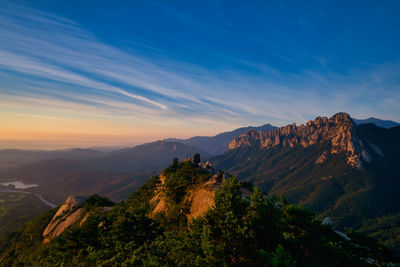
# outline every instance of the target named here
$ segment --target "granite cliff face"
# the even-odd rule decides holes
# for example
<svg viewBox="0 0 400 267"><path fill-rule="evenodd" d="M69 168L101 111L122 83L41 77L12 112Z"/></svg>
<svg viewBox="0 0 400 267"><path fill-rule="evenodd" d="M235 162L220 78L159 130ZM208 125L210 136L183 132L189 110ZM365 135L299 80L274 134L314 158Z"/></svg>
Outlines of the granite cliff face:
<svg viewBox="0 0 400 267"><path fill-rule="evenodd" d="M190 190L185 198L185 202L189 208L187 214L185 214L188 220L204 215L210 207L211 208L214 204L214 196L215 192L223 183L224 179L221 180L217 179L218 175L214 175L210 180L203 184L198 185L197 187ZM161 212L164 213L168 211L170 207L166 198L163 192L165 185L165 176L161 174L160 178L161 182L160 186L156 189L156 193L150 201L151 206L153 206L152 213L154 215Z"/></svg>
<svg viewBox="0 0 400 267"><path fill-rule="evenodd" d="M83 202L88 198L86 197L70 196L65 202L58 210L51 221L47 226L43 233L43 243L47 243L53 239L54 237L58 236L63 233L66 229L76 222L80 221L81 225L86 219L88 214L82 206Z"/></svg>
<svg viewBox="0 0 400 267"><path fill-rule="evenodd" d="M188 209L186 211L185 215L188 220L204 215L214 204L214 199L215 191L223 185L225 181L229 176L227 172L214 174L214 171L211 164L207 161L206 163L198 163L198 168L204 169L212 175L209 180L199 184L188 191L183 201ZM150 201L152 208L151 214L153 216L159 213L167 213L173 203L167 199L165 194L167 177L163 174L159 175L160 183L155 190L155 194ZM185 160L191 162L190 158Z"/></svg>
<svg viewBox="0 0 400 267"><path fill-rule="evenodd" d="M317 117L314 121L309 121L304 125L298 126L294 123L269 132L253 131L249 131L235 138L229 145L230 150L246 146L258 146L261 148L268 148L284 146L294 147L297 146L307 147L319 143L329 144L330 148L330 154L346 153L346 160L349 165L355 168L361 167L362 163L361 159L368 160L368 155L361 140L358 136L356 127L350 116L346 113L338 113L328 119L327 117ZM323 162L327 152L324 152L316 162L321 163Z"/></svg>

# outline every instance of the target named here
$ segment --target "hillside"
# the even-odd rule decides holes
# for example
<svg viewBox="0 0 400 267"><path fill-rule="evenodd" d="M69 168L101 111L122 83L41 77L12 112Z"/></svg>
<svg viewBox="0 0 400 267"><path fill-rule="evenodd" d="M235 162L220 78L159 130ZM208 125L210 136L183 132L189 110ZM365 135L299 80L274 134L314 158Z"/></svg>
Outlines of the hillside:
<svg viewBox="0 0 400 267"><path fill-rule="evenodd" d="M249 131L232 141L229 151L220 156L213 158L212 162L220 169L226 169L238 176L240 180L250 181L267 192L287 197L291 202L306 206L316 211L321 219L329 216L340 229L351 226L355 228L361 227L363 221L395 212L399 212L400 200L397 196L400 190L399 175L396 167L400 154L400 127L386 129L378 127L373 124L365 124L357 126L347 114L340 113L330 118L317 118L313 121L309 121L306 125L289 125L267 133Z"/></svg>
<svg viewBox="0 0 400 267"><path fill-rule="evenodd" d="M115 205L105 198L95 195L88 198L80 197L71 197L58 209L53 209L38 216L18 232L12 235L0 250L0 265L53 266L225 266L367 266L398 261L390 250L373 240L353 231L339 234L330 226L316 219L311 211L294 205L288 205L285 199L278 199L264 194L257 188L249 184L242 184L235 178L221 172L215 173L209 164L198 164L196 160L180 162L175 159L172 164L159 175L155 176L124 201ZM202 211L193 216L194 209L200 203L195 199L204 199L207 194L203 190L213 192L211 199L204 205ZM162 209L156 209L160 202L164 203Z"/></svg>

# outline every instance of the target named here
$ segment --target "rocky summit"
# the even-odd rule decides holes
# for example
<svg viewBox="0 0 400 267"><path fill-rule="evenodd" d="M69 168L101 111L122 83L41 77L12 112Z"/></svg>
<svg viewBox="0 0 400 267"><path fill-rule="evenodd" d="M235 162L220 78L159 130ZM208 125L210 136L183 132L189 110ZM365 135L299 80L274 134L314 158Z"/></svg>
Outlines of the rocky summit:
<svg viewBox="0 0 400 267"><path fill-rule="evenodd" d="M300 146L305 147L320 143L329 145L331 154L345 153L347 163L354 168L358 168L362 166L362 159L368 161L369 157L360 138L358 137L357 128L350 116L346 113L338 113L330 118L324 117L318 117L309 121L305 124L298 126L294 123L280 128L276 130L265 132L251 130L233 139L229 146L230 150L245 146L258 146L261 148L267 148L287 146L290 147ZM325 151L316 162L321 164L326 156Z"/></svg>

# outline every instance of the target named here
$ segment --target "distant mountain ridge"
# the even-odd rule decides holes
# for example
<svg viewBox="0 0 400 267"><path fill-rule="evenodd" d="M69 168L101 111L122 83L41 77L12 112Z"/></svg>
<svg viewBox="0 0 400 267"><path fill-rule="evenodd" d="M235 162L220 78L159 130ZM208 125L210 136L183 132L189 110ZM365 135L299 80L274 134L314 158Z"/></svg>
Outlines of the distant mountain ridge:
<svg viewBox="0 0 400 267"><path fill-rule="evenodd" d="M383 120L371 117L372 118L364 119L354 119L353 117L353 121L358 125L364 124L371 123L375 124L376 126L388 129L393 127L400 126L400 123L395 122L390 120Z"/></svg>
<svg viewBox="0 0 400 267"><path fill-rule="evenodd" d="M161 141L150 142L132 147L121 148L113 147L97 147L85 149L83 148L74 148L62 150L32 150L10 149L0 150L0 170L24 165L46 160L59 159L70 159L74 160L79 159L107 158L111 159L115 156L119 157L122 161L126 161L122 155L130 156L128 154L138 151L147 155L153 153L157 153L157 149L161 148L160 143L166 146L163 142L184 144L192 149L191 154L195 150L200 153L205 157L218 155L228 150L228 144L237 136L244 133L249 130L261 130L263 132L278 128L266 123L265 125L257 127L250 126L239 128L229 132L225 132L214 136L198 136L187 139L179 139L171 138ZM150 165L143 159L144 166ZM166 165L164 164L159 166L160 169L164 168ZM170 155L171 158L177 155ZM179 159L181 155L177 154ZM181 145L179 148L184 149ZM169 159L164 162L169 162ZM151 160L147 157L146 159ZM156 149L152 152L150 151Z"/></svg>
<svg viewBox="0 0 400 267"><path fill-rule="evenodd" d="M19 166L39 161L51 159L67 159L90 158L102 157L106 153L92 149L88 149L74 148L76 149L58 150L28 150L10 149L0 150L0 169L2 169Z"/></svg>
<svg viewBox="0 0 400 267"><path fill-rule="evenodd" d="M66 198L65 197L72 193L83 194L88 194L96 192L102 193L110 197L114 200L120 200L139 186L144 183L146 178L151 174L166 167L171 161L173 157L182 160L188 157L192 157L194 153L202 152L198 149L187 146L178 142L170 142L158 141L155 142L115 151L106 154L101 157L66 159L52 159L36 162L21 166L0 171L0 181L21 180L39 185L40 186L30 189L58 203ZM119 198L116 192L125 191Z"/></svg>
<svg viewBox="0 0 400 267"><path fill-rule="evenodd" d="M221 133L215 136L200 136L192 137L188 139L181 139L169 138L164 141L171 142L179 142L186 145L197 148L213 156L221 154L228 150L229 143L236 137L250 130L266 132L277 129L278 128L270 124L266 124L258 127L251 126L239 128L232 131Z"/></svg>

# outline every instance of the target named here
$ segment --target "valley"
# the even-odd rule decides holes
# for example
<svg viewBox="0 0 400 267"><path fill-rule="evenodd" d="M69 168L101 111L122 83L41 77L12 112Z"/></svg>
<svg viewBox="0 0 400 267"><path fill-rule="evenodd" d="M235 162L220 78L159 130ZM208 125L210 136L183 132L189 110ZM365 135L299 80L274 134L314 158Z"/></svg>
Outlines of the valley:
<svg viewBox="0 0 400 267"><path fill-rule="evenodd" d="M35 216L49 209L56 206L52 204L45 201L47 200L41 199L40 200L40 196L27 192L21 192L16 190L0 189L0 237L1 243L3 243L8 234L21 228L25 223L29 221Z"/></svg>
<svg viewBox="0 0 400 267"><path fill-rule="evenodd" d="M36 193L29 192L29 191L14 190L6 189L2 189L0 186L0 193L5 194L9 193L12 194L24 194L33 195L37 197L42 203L50 208L55 208L56 206L56 205L46 200L40 195Z"/></svg>

